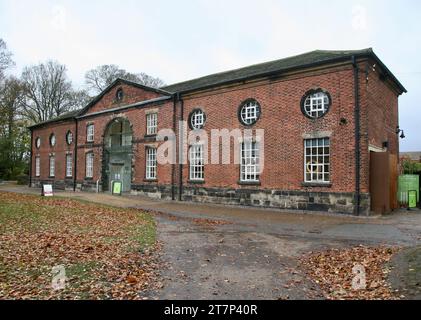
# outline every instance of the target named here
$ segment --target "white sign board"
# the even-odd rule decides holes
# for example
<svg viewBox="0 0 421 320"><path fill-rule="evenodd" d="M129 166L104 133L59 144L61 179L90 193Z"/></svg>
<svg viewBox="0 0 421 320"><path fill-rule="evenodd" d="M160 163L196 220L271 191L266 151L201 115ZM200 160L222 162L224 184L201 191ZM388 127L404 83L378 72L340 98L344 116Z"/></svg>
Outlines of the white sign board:
<svg viewBox="0 0 421 320"><path fill-rule="evenodd" d="M53 188L51 184L44 184L43 187L43 196L48 197L54 196L53 195Z"/></svg>

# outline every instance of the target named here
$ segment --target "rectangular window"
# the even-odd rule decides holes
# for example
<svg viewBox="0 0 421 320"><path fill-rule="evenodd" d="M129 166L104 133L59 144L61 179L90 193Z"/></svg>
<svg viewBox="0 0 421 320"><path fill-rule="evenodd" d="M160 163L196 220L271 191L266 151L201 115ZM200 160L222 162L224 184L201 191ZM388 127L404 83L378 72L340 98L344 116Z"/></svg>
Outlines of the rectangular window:
<svg viewBox="0 0 421 320"><path fill-rule="evenodd" d="M155 148L147 148L146 151L146 179L151 180L155 180L157 177L157 149Z"/></svg>
<svg viewBox="0 0 421 320"><path fill-rule="evenodd" d="M41 157L37 156L35 158L35 173L36 177L39 177L40 175L40 158Z"/></svg>
<svg viewBox="0 0 421 320"><path fill-rule="evenodd" d="M72 177L72 156L71 154L67 154L66 157L66 177Z"/></svg>
<svg viewBox="0 0 421 320"><path fill-rule="evenodd" d="M152 114L147 114L147 135L156 135L157 133L157 126L158 128L157 122L158 114L156 113L150 113Z"/></svg>
<svg viewBox="0 0 421 320"><path fill-rule="evenodd" d="M87 153L86 156L86 169L85 167L86 174L86 178L93 178L93 174L94 158L94 154L92 153Z"/></svg>
<svg viewBox="0 0 421 320"><path fill-rule="evenodd" d="M50 156L49 161L49 176L51 177L55 177L55 158L54 156Z"/></svg>
<svg viewBox="0 0 421 320"><path fill-rule="evenodd" d="M254 141L246 141L241 144L241 182L259 182L260 177L259 154L259 144Z"/></svg>
<svg viewBox="0 0 421 320"><path fill-rule="evenodd" d="M330 183L330 142L329 138L323 138L321 139L310 139L304 140L305 150L305 160L304 164L305 176L305 182L314 183Z"/></svg>
<svg viewBox="0 0 421 320"><path fill-rule="evenodd" d="M93 124L89 124L87 127L87 142L94 142L94 126Z"/></svg>
<svg viewBox="0 0 421 320"><path fill-rule="evenodd" d="M190 180L204 180L204 158L203 145L202 145L196 144L198 145L192 145L190 148L189 156L190 166Z"/></svg>

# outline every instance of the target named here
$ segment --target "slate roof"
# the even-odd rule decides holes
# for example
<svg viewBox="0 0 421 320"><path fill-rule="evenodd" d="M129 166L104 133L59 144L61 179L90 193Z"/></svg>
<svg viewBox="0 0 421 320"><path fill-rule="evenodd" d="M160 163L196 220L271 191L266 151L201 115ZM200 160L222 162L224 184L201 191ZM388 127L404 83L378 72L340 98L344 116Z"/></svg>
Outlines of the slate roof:
<svg viewBox="0 0 421 320"><path fill-rule="evenodd" d="M402 85L374 53L371 47L367 49L359 50L335 51L318 50L282 59L271 61L237 69L214 74L187 81L182 82L160 88L170 92L178 92L183 93L208 88L210 87L248 79L269 76L276 73L279 74L283 72L330 63L351 60L352 56L361 57L370 57L374 59L387 75L389 75L403 93L407 91Z"/></svg>
<svg viewBox="0 0 421 320"><path fill-rule="evenodd" d="M28 127L29 128L33 128L45 125L50 123L64 121L72 119L73 119L84 109L76 109L78 110L71 111L63 114L59 116L49 120L37 123L33 125Z"/></svg>

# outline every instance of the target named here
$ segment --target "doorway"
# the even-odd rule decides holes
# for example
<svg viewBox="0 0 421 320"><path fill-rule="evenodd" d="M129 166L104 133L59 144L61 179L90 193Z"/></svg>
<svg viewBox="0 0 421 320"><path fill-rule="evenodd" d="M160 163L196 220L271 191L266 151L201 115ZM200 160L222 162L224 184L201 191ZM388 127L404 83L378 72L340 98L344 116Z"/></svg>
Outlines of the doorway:
<svg viewBox="0 0 421 320"><path fill-rule="evenodd" d="M130 192L131 188L132 174L132 130L129 120L122 118L118 118L111 121L107 127L104 137L104 150L103 177L103 190L107 191L111 191L111 185L113 181L122 181L122 192Z"/></svg>

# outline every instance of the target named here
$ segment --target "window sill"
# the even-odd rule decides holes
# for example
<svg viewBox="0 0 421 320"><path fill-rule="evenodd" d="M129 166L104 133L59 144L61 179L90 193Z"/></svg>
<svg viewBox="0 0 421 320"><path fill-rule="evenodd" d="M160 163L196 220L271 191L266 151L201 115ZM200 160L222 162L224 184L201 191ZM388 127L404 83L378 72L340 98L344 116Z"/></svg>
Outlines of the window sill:
<svg viewBox="0 0 421 320"><path fill-rule="evenodd" d="M146 179L146 178L142 181L150 183L154 183L158 182L158 179Z"/></svg>
<svg viewBox="0 0 421 320"><path fill-rule="evenodd" d="M205 184L205 180L188 180L188 183L191 184Z"/></svg>
<svg viewBox="0 0 421 320"><path fill-rule="evenodd" d="M89 181L93 181L93 178L91 177L85 177L85 180Z"/></svg>
<svg viewBox="0 0 421 320"><path fill-rule="evenodd" d="M50 176L47 178L51 179L55 179L55 176Z"/></svg>
<svg viewBox="0 0 421 320"><path fill-rule="evenodd" d="M326 188L330 188L332 187L332 183L314 183L306 182L302 182L302 187L315 187Z"/></svg>
<svg viewBox="0 0 421 320"><path fill-rule="evenodd" d="M238 181L238 185L247 186L261 186L261 182L259 181Z"/></svg>
<svg viewBox="0 0 421 320"><path fill-rule="evenodd" d="M154 139L155 138L156 140L157 134L147 134L143 137L146 139Z"/></svg>

